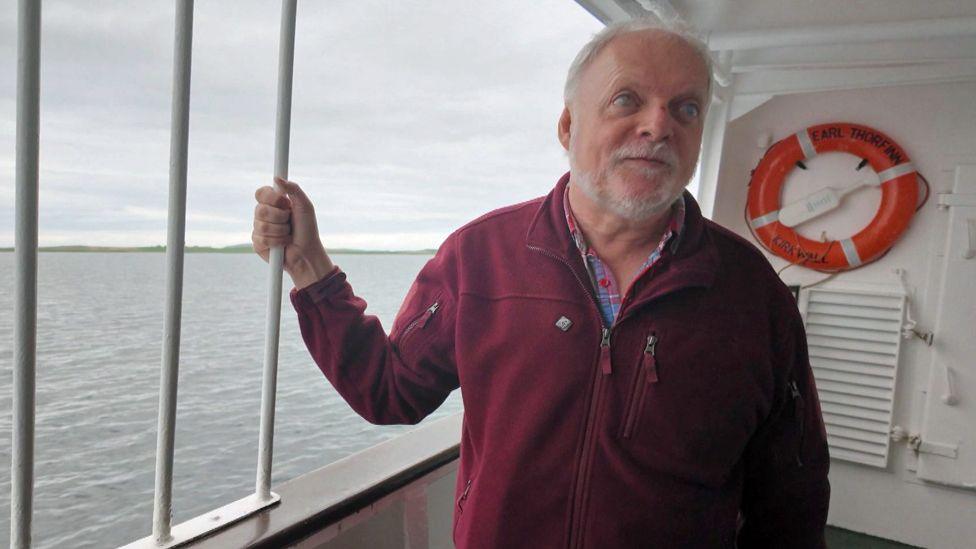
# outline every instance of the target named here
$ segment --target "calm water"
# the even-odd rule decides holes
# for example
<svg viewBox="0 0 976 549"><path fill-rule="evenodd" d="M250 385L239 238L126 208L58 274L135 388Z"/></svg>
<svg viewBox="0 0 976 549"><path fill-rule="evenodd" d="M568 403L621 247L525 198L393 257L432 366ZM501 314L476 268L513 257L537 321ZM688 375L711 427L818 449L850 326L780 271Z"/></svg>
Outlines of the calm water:
<svg viewBox="0 0 976 549"><path fill-rule="evenodd" d="M39 269L38 341L34 538L36 547L114 547L150 534L164 297L164 254L41 253ZM174 484L174 524L252 493L255 477L267 282L267 265L252 254L191 254L186 256ZM279 368L273 484L277 484L403 432L410 427L380 427L369 425L348 408L310 359L301 340L294 311L287 299L283 304ZM397 255L347 255L334 257L374 313L388 329L410 282L429 257ZM0 546L9 540L13 254L0 254ZM461 410L457 392L431 417L440 417Z"/></svg>

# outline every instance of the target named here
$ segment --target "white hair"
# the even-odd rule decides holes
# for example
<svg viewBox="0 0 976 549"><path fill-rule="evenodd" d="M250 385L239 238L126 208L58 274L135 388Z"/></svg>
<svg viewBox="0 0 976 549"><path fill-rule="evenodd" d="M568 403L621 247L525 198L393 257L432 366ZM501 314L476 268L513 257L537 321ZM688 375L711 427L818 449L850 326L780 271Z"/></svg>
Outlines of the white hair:
<svg viewBox="0 0 976 549"><path fill-rule="evenodd" d="M570 66L564 89L564 99L567 105L571 102L575 95L582 73L608 44L615 38L624 34L635 32L657 30L662 31L675 35L683 40L696 51L704 64L708 75L707 93L704 99L706 109L711 99L712 79L712 60L707 46L694 32L690 26L680 20L664 21L651 17L642 17L608 25L594 36L579 52Z"/></svg>

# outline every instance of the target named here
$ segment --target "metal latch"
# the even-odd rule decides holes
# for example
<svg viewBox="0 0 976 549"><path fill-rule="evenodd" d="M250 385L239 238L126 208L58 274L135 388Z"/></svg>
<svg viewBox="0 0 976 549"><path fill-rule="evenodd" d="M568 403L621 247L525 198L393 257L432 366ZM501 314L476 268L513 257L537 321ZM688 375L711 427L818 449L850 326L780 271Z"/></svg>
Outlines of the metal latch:
<svg viewBox="0 0 976 549"><path fill-rule="evenodd" d="M957 459L958 453L958 446L932 442L922 441L920 435L914 434L909 437L908 444L916 453L938 455L952 459Z"/></svg>
<svg viewBox="0 0 976 549"><path fill-rule="evenodd" d="M946 444L923 441L920 434L916 433L909 434L906 429L898 425L894 425L890 432L890 439L895 442L906 441L908 446L916 453L938 455L952 459L957 459L958 453L958 446Z"/></svg>
<svg viewBox="0 0 976 549"><path fill-rule="evenodd" d="M965 207L970 206L968 207L976 206L976 194L968 193L954 193L946 192L946 193L937 193L937 206L939 210L946 210L950 207L954 206Z"/></svg>

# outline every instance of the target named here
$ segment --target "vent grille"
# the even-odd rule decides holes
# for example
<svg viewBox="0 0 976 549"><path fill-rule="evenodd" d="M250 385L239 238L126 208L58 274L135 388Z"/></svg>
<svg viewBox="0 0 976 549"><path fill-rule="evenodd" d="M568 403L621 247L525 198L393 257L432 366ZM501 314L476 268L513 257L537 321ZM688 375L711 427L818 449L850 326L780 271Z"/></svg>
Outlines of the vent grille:
<svg viewBox="0 0 976 549"><path fill-rule="evenodd" d="M882 468L887 467L895 383L905 298L899 294L816 289L804 292L803 301L810 360L816 382L828 436L831 457Z"/></svg>

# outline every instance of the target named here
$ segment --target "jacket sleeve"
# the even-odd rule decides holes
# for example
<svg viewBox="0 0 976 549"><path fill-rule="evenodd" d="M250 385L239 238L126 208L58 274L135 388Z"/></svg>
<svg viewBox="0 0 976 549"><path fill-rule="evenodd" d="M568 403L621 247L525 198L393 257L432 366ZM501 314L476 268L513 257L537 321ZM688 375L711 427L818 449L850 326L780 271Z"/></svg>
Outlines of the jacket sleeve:
<svg viewBox="0 0 976 549"><path fill-rule="evenodd" d="M457 296L453 240L449 238L416 278L397 316L389 337L375 316L365 314L366 302L354 294L345 274L338 268L325 278L299 291L292 290L291 300L297 312L301 333L311 355L321 370L351 407L368 422L379 424L417 423L438 407L459 384L454 357L454 324Z"/></svg>
<svg viewBox="0 0 976 549"><path fill-rule="evenodd" d="M799 314L790 300L788 320L782 324L780 342L774 352L778 364L774 364L776 383L773 404L770 414L748 445L745 456L745 481L740 512L740 526L737 548L742 549L779 547L820 549L825 547L824 532L827 516L830 490L828 480L829 456L821 409L808 357L805 333Z"/></svg>

